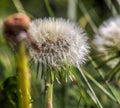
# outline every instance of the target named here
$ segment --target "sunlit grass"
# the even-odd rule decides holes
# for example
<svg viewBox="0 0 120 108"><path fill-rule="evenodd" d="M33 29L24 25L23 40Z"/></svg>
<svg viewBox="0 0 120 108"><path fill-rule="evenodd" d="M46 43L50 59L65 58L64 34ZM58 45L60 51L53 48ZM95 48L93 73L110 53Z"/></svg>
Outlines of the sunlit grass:
<svg viewBox="0 0 120 108"><path fill-rule="evenodd" d="M109 62L109 59L103 62L102 58L105 54L101 56L99 56L99 52L96 52L92 50L92 51L88 57L88 63L77 69L73 67L65 67L64 71L69 73L68 74L66 78L63 74L65 82L59 81L62 80L58 74L58 76L54 76L54 85L55 86L51 85L50 92L46 96L46 101L48 101L48 95L51 94L50 97L52 101L53 99L53 108L61 108L61 106L64 108L82 108L80 107L91 108L92 106L95 108L108 108L106 107L113 108L114 105L117 108L119 108L120 101L119 90L120 87L119 80L120 75L118 74L120 69L120 67L119 63L112 69L107 64L107 62ZM77 23L82 25L82 26L86 31L89 36L90 40L89 44L90 44L92 48L90 49L94 49L94 45L91 42L94 37L94 33L98 33L98 24L102 23L101 22L97 22L101 20L101 19L99 15L95 9L97 9L97 5L95 8L94 6L89 10L86 6L86 1L81 0L77 0L76 7L76 12L77 14L75 19L78 19ZM34 88L30 88L33 95L32 99L36 99L37 100L32 100L33 104L33 108L46 108L48 107L44 107L44 87L43 79L42 72L45 71L45 67L38 62L34 63L33 61L29 62L32 63L31 68L30 68L32 72L32 85L34 85ZM3 38L2 30L1 29L0 40L0 72L3 77L0 77L0 84L2 85L3 80L12 75L15 75L16 71L16 65L14 51L11 51L11 49L8 45ZM104 0L104 4L108 8L110 13L106 13L105 19L106 18L107 19L110 15L114 16L119 14L119 11L113 3L112 0ZM53 17L57 17L55 12L54 1L45 0L43 1L39 1L45 5L44 9L47 10L48 16ZM25 5L26 4L22 4L20 0L13 0L13 2L18 12L23 13L29 13L30 16L34 16L29 12L28 12L24 9ZM71 76L71 70L75 78L73 80ZM58 69L56 69L54 73L56 73ZM61 12L66 13L62 10L61 8ZM94 13L96 15L90 15ZM73 81L70 80L71 77ZM74 100L69 100L72 98ZM38 2L37 0L34 2ZM59 9L59 5L58 3L58 7ZM66 16L62 16L60 17L64 17ZM119 1L115 1L118 2L119 4ZM118 58L116 59L119 59L119 55ZM52 88L53 90L51 93ZM34 6L31 7L34 8ZM80 69L79 71L77 70Z"/></svg>

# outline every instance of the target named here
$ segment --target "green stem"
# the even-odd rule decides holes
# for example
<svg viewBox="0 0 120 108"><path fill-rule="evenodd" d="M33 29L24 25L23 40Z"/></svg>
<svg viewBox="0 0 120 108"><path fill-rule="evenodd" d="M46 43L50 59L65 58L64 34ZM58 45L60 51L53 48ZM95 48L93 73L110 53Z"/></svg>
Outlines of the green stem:
<svg viewBox="0 0 120 108"><path fill-rule="evenodd" d="M17 47L17 56L16 54L17 60L17 65L18 73L17 71L18 82L19 96L19 108L31 108L30 99L31 98L30 95L30 75L28 65L28 58L27 56L25 47L23 42L20 42Z"/></svg>
<svg viewBox="0 0 120 108"><path fill-rule="evenodd" d="M47 88L45 98L45 108L53 108L52 102L53 90L53 83L47 83Z"/></svg>
<svg viewBox="0 0 120 108"><path fill-rule="evenodd" d="M54 75L53 71L52 71L48 73L46 82L44 83L46 84L45 87L45 94L46 92L45 97L45 108L53 108L53 89L54 79Z"/></svg>

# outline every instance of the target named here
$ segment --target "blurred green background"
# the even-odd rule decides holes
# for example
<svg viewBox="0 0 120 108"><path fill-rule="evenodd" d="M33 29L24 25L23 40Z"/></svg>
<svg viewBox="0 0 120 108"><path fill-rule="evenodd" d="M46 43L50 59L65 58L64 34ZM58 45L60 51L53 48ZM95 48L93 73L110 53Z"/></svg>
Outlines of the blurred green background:
<svg viewBox="0 0 120 108"><path fill-rule="evenodd" d="M91 43L97 30L97 29L102 22L107 19L113 16L118 15L119 15L120 9L119 0L64 0L11 0L0 0L0 108L17 108L16 104L17 100L17 99L13 100L11 97L13 96L7 96L12 93L7 91L3 90L3 85L6 85L7 89L9 89L9 83L6 84L4 81L11 76L14 76L16 73L16 63L14 55L14 51L12 51L11 47L7 44L3 37L2 30L2 23L6 17L14 13L19 12L25 12L33 19L37 18L54 17L61 17L75 22L83 27L87 33L89 37L89 43L91 47L91 51L90 56L91 58L96 57L95 60L89 58L89 59L84 67L87 73L86 75L99 100L104 108L120 108L120 82L119 77L115 78L113 81L106 83L98 71L98 70L95 69L96 66L104 62L95 55L99 54L94 50L94 46ZM56 82L54 89L54 108L97 108L96 104L95 103L90 95L89 91L82 77L78 74L79 78L78 82L80 83L80 87L77 86L71 82L60 85ZM33 108L43 108L43 100L44 96L43 95L44 89L43 82L40 77L36 78L36 66L33 62L34 65L31 66L31 72L32 76L31 81L32 88L31 92L32 96L32 100ZM105 64L105 65L101 67L102 72L103 76L109 71L111 70L111 68ZM16 86L16 84L12 82L11 81L10 85L14 85L12 87ZM14 87L13 91L15 92L13 94L17 93L17 92ZM107 92L104 91L106 90L109 92L110 96L108 96ZM6 102L8 105L9 106L5 106ZM7 99L12 101L6 101ZM15 81L14 77L12 80ZM97 81L98 83L95 82ZM111 97L113 96L114 98Z"/></svg>

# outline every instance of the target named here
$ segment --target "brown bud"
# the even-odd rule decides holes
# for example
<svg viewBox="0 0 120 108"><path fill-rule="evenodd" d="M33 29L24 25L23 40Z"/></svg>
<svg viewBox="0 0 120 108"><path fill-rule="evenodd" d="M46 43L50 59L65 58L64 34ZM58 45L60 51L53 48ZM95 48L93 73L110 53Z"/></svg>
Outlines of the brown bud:
<svg viewBox="0 0 120 108"><path fill-rule="evenodd" d="M28 31L29 25L31 20L30 19L27 15L20 13L16 13L12 15L7 18L3 23L3 32L6 39L10 41L15 43L23 39L24 38L26 38L27 34L27 29Z"/></svg>

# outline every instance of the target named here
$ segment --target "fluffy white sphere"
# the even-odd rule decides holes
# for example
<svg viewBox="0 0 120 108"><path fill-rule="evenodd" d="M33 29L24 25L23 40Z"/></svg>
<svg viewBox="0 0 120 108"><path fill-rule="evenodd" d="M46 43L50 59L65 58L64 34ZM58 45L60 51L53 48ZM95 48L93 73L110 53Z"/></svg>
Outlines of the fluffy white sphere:
<svg viewBox="0 0 120 108"><path fill-rule="evenodd" d="M120 45L120 16L116 16L118 17L111 18L103 23L99 28L98 33L98 35L97 33L94 41L94 42L97 46L98 50L103 51L105 51L112 47L117 46L119 43Z"/></svg>
<svg viewBox="0 0 120 108"><path fill-rule="evenodd" d="M118 63L119 59L118 58L120 57L117 57L119 54L118 54L120 51L120 16L116 16L116 17L111 18L106 21L101 25L100 26L98 30L98 35L97 33L94 40L94 44L96 45L98 51L100 51L102 53L106 54L106 57L103 59L108 59L112 58L112 57L117 60L113 60L111 59L111 60L108 64L113 67ZM116 58L114 58L115 56L116 56Z"/></svg>
<svg viewBox="0 0 120 108"><path fill-rule="evenodd" d="M64 62L69 64L70 65L82 64L85 60L86 56L87 55L89 51L89 47L86 41L87 41L87 39L86 35L83 31L82 28L77 26L73 23L72 23L68 20L67 20L60 18L56 19L54 18L51 18L47 19L39 19L32 21L31 25L30 23L29 33L31 36L31 40L36 44L30 44L29 50L31 58L33 58L38 61L43 62L44 64L57 66L62 65L61 62Z"/></svg>

